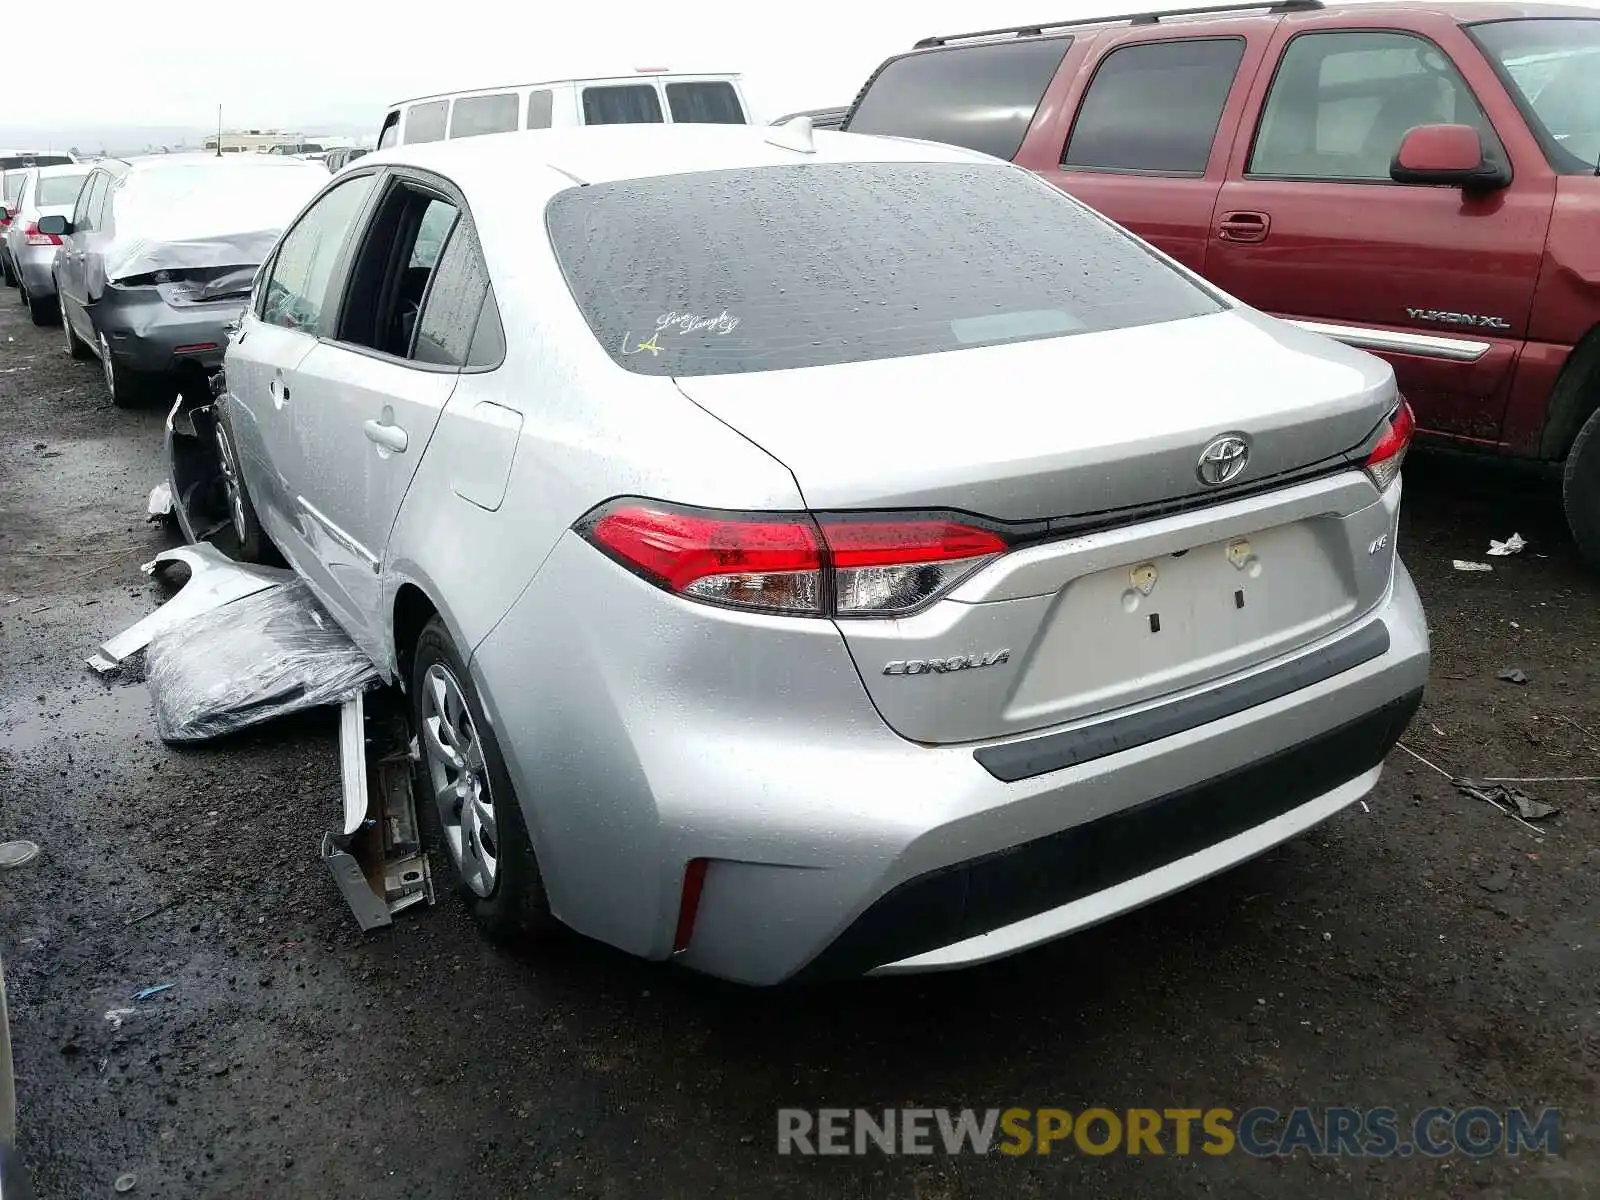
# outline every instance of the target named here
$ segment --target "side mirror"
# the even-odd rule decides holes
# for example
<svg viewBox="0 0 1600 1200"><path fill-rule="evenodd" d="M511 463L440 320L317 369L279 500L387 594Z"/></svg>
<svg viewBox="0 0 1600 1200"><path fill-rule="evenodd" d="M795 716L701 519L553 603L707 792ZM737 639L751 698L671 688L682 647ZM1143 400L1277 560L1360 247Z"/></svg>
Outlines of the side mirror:
<svg viewBox="0 0 1600 1200"><path fill-rule="evenodd" d="M66 217L59 215L48 215L40 218L37 224L38 233L42 234L60 236L72 233L71 223Z"/></svg>
<svg viewBox="0 0 1600 1200"><path fill-rule="evenodd" d="M1474 191L1490 191L1505 187L1510 183L1510 169L1486 148L1477 130L1470 126L1455 124L1435 124L1415 127L1405 135L1391 162L1390 178L1398 183L1457 187Z"/></svg>
<svg viewBox="0 0 1600 1200"><path fill-rule="evenodd" d="M5 223L10 221L12 217L11 209L4 205L0 205L0 223Z"/></svg>

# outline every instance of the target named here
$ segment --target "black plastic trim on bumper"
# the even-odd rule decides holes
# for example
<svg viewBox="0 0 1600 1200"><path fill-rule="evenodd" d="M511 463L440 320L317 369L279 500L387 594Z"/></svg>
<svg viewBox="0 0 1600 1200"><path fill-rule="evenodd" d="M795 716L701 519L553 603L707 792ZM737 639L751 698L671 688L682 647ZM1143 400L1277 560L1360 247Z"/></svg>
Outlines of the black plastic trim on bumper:
<svg viewBox="0 0 1600 1200"><path fill-rule="evenodd" d="M1160 868L1240 834L1310 802L1379 765L1403 733L1423 700L1420 688L1356 720L1242 768L1167 796L975 860L935 870L900 884L871 905L795 978L800 979L852 976L994 930L1085 897Z"/></svg>
<svg viewBox="0 0 1600 1200"><path fill-rule="evenodd" d="M1284 665L1177 702L1077 729L979 749L973 756L992 776L1005 782L1014 782L1115 754L1219 720L1301 690L1383 655L1391 646L1389 630L1379 619L1353 634Z"/></svg>

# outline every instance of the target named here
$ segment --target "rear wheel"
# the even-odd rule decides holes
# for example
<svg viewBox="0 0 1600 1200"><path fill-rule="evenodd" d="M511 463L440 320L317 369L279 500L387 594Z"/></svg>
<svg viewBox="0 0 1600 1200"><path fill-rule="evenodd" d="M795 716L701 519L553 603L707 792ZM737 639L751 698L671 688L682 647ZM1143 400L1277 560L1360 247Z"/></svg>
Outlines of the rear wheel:
<svg viewBox="0 0 1600 1200"><path fill-rule="evenodd" d="M67 353L73 360L84 361L93 357L93 352L90 346L81 339L74 330L70 319L63 307L62 312L62 322ZM61 295L58 282L57 289L57 296Z"/></svg>
<svg viewBox="0 0 1600 1200"><path fill-rule="evenodd" d="M34 296L23 287L19 291L19 296L28 307L31 321L35 326L48 326L60 317L56 298L53 296L41 298Z"/></svg>
<svg viewBox="0 0 1600 1200"><path fill-rule="evenodd" d="M153 399L155 390L153 383L148 377L117 363L111 352L108 340L103 333L99 339L99 349L104 379L114 406L124 409L138 407Z"/></svg>
<svg viewBox="0 0 1600 1200"><path fill-rule="evenodd" d="M0 254L0 267L3 271L5 283L11 286L19 286L19 279L8 255Z"/></svg>
<svg viewBox="0 0 1600 1200"><path fill-rule="evenodd" d="M1600 569L1600 410L1596 410L1581 429L1566 460L1563 475L1563 503L1569 526L1581 554L1591 566Z"/></svg>
<svg viewBox="0 0 1600 1200"><path fill-rule="evenodd" d="M423 629L416 646L411 677L412 724L422 751L415 784L418 803L446 848L474 917L490 936L501 940L518 935L546 936L559 927L549 909L533 848L497 743L483 713L473 682L441 619L434 616Z"/></svg>
<svg viewBox="0 0 1600 1200"><path fill-rule="evenodd" d="M246 488L238 463L238 457L230 430L225 419L219 417L214 424L219 467L230 518L238 543L238 558L248 562L263 562L267 540Z"/></svg>

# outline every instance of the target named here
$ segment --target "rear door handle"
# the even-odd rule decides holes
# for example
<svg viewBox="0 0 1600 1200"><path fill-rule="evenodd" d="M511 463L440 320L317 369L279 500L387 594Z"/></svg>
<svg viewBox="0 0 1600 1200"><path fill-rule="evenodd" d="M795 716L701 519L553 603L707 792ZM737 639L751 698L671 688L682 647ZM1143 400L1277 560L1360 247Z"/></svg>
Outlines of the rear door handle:
<svg viewBox="0 0 1600 1200"><path fill-rule="evenodd" d="M363 422L363 429L366 437L375 444L396 453L403 453L407 449L408 437L404 429L389 422L370 419Z"/></svg>
<svg viewBox="0 0 1600 1200"><path fill-rule="evenodd" d="M276 409L281 410L290 398L290 390L280 374L274 376L269 383L269 393Z"/></svg>
<svg viewBox="0 0 1600 1200"><path fill-rule="evenodd" d="M1265 240L1270 230L1270 217L1264 213L1249 211L1231 211L1223 214L1218 226L1218 235L1221 240L1244 243L1258 243Z"/></svg>

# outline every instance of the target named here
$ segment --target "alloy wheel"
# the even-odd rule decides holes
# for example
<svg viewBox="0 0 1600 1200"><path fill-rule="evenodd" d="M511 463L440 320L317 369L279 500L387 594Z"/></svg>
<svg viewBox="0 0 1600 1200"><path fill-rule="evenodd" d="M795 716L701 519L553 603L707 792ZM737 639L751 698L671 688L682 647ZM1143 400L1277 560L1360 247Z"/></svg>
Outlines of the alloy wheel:
<svg viewBox="0 0 1600 1200"><path fill-rule="evenodd" d="M499 851L496 815L483 751L460 684L445 664L433 663L424 674L422 740L430 786L448 847L463 881L479 897L492 895L497 877Z"/></svg>
<svg viewBox="0 0 1600 1200"><path fill-rule="evenodd" d="M249 536L244 507L244 494L236 458L231 442L231 438L222 423L216 424L216 437L220 470L222 474L231 518L235 533L242 544Z"/></svg>
<svg viewBox="0 0 1600 1200"><path fill-rule="evenodd" d="M108 340L102 333L99 338L100 355L105 382L109 392L115 397L117 389L116 378Z"/></svg>

